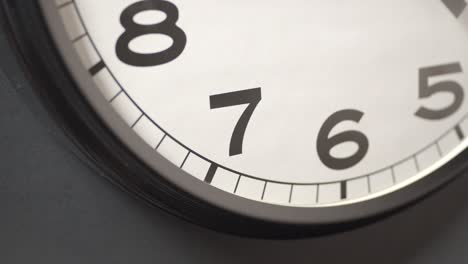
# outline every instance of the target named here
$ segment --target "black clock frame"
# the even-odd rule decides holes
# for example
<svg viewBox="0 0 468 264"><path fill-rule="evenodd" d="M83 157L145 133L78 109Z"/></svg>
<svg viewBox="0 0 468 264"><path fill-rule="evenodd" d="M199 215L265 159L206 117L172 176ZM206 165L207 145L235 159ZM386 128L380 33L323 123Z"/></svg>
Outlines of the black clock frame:
<svg viewBox="0 0 468 264"><path fill-rule="evenodd" d="M39 1L0 0L0 20L3 30L7 31L12 43L17 52L17 57L34 90L60 131L67 135L72 146L79 149L83 156L104 175L123 189L154 206L165 210L188 221L216 230L246 236L268 238L294 238L315 235L322 235L347 230L372 222L415 203L453 180L464 171L468 169L468 150L465 150L452 160L431 174L401 190L366 202L335 207L313 208L290 208L256 202L230 195L205 184L191 177L158 154L152 152L151 160L145 153L151 150L142 142L136 142L128 136L129 128L109 110L99 109L100 113L107 112L105 116L97 114L96 107L101 107L89 99L78 86L77 74L57 48L57 31L53 37L49 29L60 30L46 24ZM130 145L137 145L144 153L137 153L129 148ZM191 186L190 191L180 186Z"/></svg>

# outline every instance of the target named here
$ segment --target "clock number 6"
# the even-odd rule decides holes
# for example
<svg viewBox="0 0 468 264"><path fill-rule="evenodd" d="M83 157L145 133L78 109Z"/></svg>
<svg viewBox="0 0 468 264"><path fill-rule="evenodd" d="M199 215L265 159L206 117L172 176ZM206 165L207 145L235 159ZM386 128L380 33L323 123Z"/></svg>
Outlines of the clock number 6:
<svg viewBox="0 0 468 264"><path fill-rule="evenodd" d="M116 54L121 61L130 65L143 67L156 66L164 64L174 60L182 53L185 48L187 40L186 36L183 30L179 28L176 24L178 20L178 10L176 6L169 2L161 0L144 0L131 5L124 10L120 19L125 31L119 38L116 45ZM130 42L138 37L149 34L163 34L169 36L173 41L172 45L164 51L153 53L138 53L131 50L129 46ZM165 20L158 24L146 25L137 24L134 20L134 17L141 12L152 10L164 12L166 16Z"/></svg>
<svg viewBox="0 0 468 264"><path fill-rule="evenodd" d="M329 135L334 127L343 122L348 121L359 123L364 115L362 112L355 110L342 110L332 115L326 120L319 133L317 140L317 147L318 155L323 164L331 169L338 170L342 170L350 168L359 163L367 154L369 147L369 142L367 138L363 133L356 131L348 131L340 133L334 136ZM342 158L333 157L330 152L334 147L347 142L355 142L358 146L358 150L352 155L348 157Z"/></svg>
<svg viewBox="0 0 468 264"><path fill-rule="evenodd" d="M458 83L454 81L442 81L431 85L429 82L429 78L450 74L463 73L460 63L452 63L443 65L429 67L420 69L419 80L419 98L424 99L429 98L439 93L451 93L454 97L453 102L448 106L442 109L430 109L422 106L415 114L417 116L424 119L433 120L438 120L446 118L455 113L462 106L464 99L464 91L462 86Z"/></svg>
<svg viewBox="0 0 468 264"><path fill-rule="evenodd" d="M210 96L210 109L216 109L235 106L241 105L248 104L247 108L244 111L236 125L231 138L229 154L231 156L242 154L243 150L243 142L246 130L249 122L255 110L262 98L261 93L261 88L255 88L251 89L227 93Z"/></svg>

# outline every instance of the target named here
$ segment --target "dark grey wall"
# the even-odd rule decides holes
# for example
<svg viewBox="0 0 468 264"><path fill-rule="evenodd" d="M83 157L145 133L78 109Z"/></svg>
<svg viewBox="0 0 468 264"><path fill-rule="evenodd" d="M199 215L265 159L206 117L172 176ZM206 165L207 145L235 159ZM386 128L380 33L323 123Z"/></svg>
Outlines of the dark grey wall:
<svg viewBox="0 0 468 264"><path fill-rule="evenodd" d="M30 263L190 263L393 263L429 264L434 263L468 263L468 177L463 177L431 198L404 212L373 225L347 233L326 237L295 241L266 241L245 239L216 233L188 224L157 210L151 209L114 187L76 157L64 142L62 138L30 104L34 103L31 92L14 65L14 60L0 33L0 264ZM8 72L9 82L3 72Z"/></svg>

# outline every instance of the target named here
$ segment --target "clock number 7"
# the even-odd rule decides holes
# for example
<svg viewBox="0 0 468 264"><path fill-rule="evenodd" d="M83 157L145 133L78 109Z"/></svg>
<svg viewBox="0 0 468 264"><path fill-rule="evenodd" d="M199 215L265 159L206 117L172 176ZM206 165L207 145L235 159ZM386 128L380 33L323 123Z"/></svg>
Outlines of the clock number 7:
<svg viewBox="0 0 468 264"><path fill-rule="evenodd" d="M232 156L238 155L243 153L243 143L246 130L249 122L255 110L262 98L261 93L261 88L255 88L251 89L221 94L210 96L210 109L216 109L241 105L248 104L247 108L244 111L234 129L231 140L230 145L229 155Z"/></svg>

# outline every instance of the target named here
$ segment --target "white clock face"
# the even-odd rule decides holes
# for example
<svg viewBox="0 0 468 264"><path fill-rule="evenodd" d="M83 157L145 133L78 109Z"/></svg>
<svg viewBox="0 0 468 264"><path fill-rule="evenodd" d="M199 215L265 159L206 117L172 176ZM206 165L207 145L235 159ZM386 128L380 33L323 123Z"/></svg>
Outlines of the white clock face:
<svg viewBox="0 0 468 264"><path fill-rule="evenodd" d="M243 1L121 0L57 0L57 6L70 39L85 68L109 103L135 133L153 149L190 175L226 192L250 199L279 205L307 207L328 206L361 202L396 191L428 175L466 149L468 130L468 14L464 0L348 0Z"/></svg>

